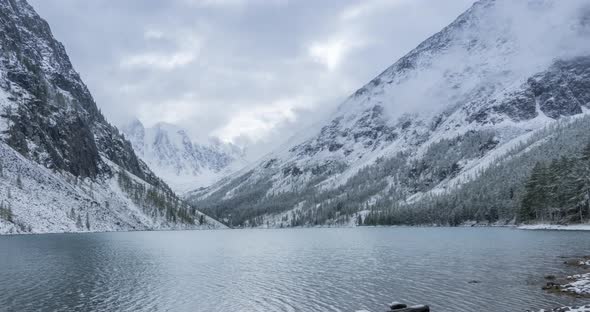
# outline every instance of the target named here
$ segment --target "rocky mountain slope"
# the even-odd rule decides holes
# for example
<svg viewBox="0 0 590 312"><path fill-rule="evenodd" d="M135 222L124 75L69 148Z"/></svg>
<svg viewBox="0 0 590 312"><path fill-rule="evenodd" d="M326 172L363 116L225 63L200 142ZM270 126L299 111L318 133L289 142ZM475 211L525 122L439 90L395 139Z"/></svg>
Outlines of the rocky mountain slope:
<svg viewBox="0 0 590 312"><path fill-rule="evenodd" d="M481 0L441 31L429 38L343 102L327 123L299 136L299 141L272 153L259 162L225 179L205 190L193 191L188 197L208 212L234 225L251 226L278 226L362 223L369 213L400 206L407 207L441 194L452 194L470 181L478 180L487 169L496 165L507 155L517 150L524 150L522 144L537 145L551 135L543 130L557 122L568 122L586 113L590 107L590 5L587 1L525 0ZM506 210L503 219L512 219L517 213ZM465 212L461 220L477 217Z"/></svg>
<svg viewBox="0 0 590 312"><path fill-rule="evenodd" d="M178 193L182 193L197 188L209 186L223 177L247 165L244 155L244 150L230 143L224 143L212 138L207 144L197 143L192 140L185 130L172 124L160 123L146 129L138 119L121 128L125 136L131 143L137 155L160 177Z"/></svg>
<svg viewBox="0 0 590 312"><path fill-rule="evenodd" d="M0 210L0 233L84 231L216 227L221 225L187 205L136 156L131 146L114 126L110 125L101 113L87 88L73 68L62 44L54 38L48 25L25 0L1 0L0 5L0 135Z"/></svg>

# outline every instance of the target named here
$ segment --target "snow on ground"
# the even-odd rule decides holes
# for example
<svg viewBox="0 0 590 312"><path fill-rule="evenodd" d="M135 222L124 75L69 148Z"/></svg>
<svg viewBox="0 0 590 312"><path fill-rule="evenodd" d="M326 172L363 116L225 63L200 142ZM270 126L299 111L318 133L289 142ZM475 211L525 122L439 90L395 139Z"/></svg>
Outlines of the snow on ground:
<svg viewBox="0 0 590 312"><path fill-rule="evenodd" d="M6 112L4 111L8 109L8 107L12 107L13 103L10 99L9 101L10 94L1 88L0 89L0 112ZM8 128L8 120L4 118L0 118L0 134L7 130Z"/></svg>
<svg viewBox="0 0 590 312"><path fill-rule="evenodd" d="M569 276L566 279L571 282L560 286L561 291L564 292L573 294L578 295L590 295L590 273L586 273L582 274L577 274Z"/></svg>
<svg viewBox="0 0 590 312"><path fill-rule="evenodd" d="M219 228L224 226L209 217L204 226L170 223L162 216L146 215L118 186L116 177L94 181L76 178L68 173L55 172L25 158L4 143L0 142L0 164L2 168L0 176L0 204L5 211L10 209L12 218L0 215L0 234L82 232L101 232L106 231ZM122 169L111 167L115 172Z"/></svg>
<svg viewBox="0 0 590 312"><path fill-rule="evenodd" d="M277 228L290 227L292 221L295 217L298 212L303 208L303 203L298 204L300 205L296 205L296 207L290 210L285 211L281 213L275 214L267 214L263 216L263 223L257 228Z"/></svg>
<svg viewBox="0 0 590 312"><path fill-rule="evenodd" d="M558 308L551 310L545 310L543 309L538 312L590 312L590 305L584 305L586 306L570 307L564 307ZM371 311L365 310L359 310L355 312L369 312Z"/></svg>
<svg viewBox="0 0 590 312"><path fill-rule="evenodd" d="M280 213L274 214L266 214L262 216L262 224L253 228L261 228L265 229L270 228L278 228L291 227L291 223L294 218L296 218L297 214L302 211L304 203L299 203L295 208ZM344 224L341 220L333 219L327 220L325 224L320 226L314 226L317 227L354 227L359 226L358 221L359 216L363 221L371 211L369 210L363 210L353 214ZM310 227L308 224L302 227Z"/></svg>
<svg viewBox="0 0 590 312"><path fill-rule="evenodd" d="M579 224L567 225L545 224L533 224L529 225L521 225L517 227L518 229L525 230L552 230L573 231L590 231L590 224Z"/></svg>
<svg viewBox="0 0 590 312"><path fill-rule="evenodd" d="M566 307L558 308L551 310L541 310L538 312L590 312L590 305L584 305L586 306L572 307Z"/></svg>

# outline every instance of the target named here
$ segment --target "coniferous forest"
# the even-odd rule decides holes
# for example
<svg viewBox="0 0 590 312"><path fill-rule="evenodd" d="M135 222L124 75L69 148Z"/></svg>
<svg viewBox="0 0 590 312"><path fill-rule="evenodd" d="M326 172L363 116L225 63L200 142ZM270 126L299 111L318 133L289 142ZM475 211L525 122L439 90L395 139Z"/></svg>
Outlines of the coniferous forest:
<svg viewBox="0 0 590 312"><path fill-rule="evenodd" d="M219 190L210 197L196 203L208 213L227 222L230 226L264 226L267 220L260 215L279 215L288 207L298 206L293 212L281 215L280 226L350 225L351 220L358 225L460 225L466 223L493 224L506 224L535 222L578 223L588 219L588 160L590 137L590 117L567 119L536 132L497 158L489 159L489 166L483 166L470 176L461 177L467 181L459 186L437 192L433 189L440 183L457 177L461 159L474 159L482 163L482 155L490 148L494 148L496 141L494 131L470 132L453 139L445 139L431 145L419 161L406 153L400 153L392 157L381 158L372 165L362 168L343 185L337 188L319 192L315 188L316 180L300 185L297 190L267 194L270 185L262 183L242 187L239 179ZM316 171L318 181L325 172L343 171L345 166L336 162ZM227 201L220 200L228 189L233 189L234 198ZM242 179L250 178L247 173Z"/></svg>
<svg viewBox="0 0 590 312"><path fill-rule="evenodd" d="M590 144L588 144L580 154L570 157L564 156L547 163L539 162L534 166L530 176L525 185L525 189L518 217L523 222L535 220L573 223L577 222L582 223L587 220L588 216L590 200Z"/></svg>
<svg viewBox="0 0 590 312"><path fill-rule="evenodd" d="M363 225L408 225L427 224L458 225L468 222L475 222L487 224L528 223L542 222L553 223L580 223L588 221L590 210L589 206L590 174L590 119L582 118L571 123L561 123L550 127L538 133L512 150L488 168L477 173L476 177L457 189L438 195L427 195L413 202L405 203L381 201L363 220Z"/></svg>

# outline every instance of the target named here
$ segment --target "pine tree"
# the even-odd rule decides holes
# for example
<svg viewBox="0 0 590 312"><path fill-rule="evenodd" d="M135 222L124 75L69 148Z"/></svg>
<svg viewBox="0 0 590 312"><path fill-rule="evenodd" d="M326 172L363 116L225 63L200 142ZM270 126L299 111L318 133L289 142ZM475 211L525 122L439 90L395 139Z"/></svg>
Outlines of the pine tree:
<svg viewBox="0 0 590 312"><path fill-rule="evenodd" d="M16 184L19 189L23 189L23 183L21 177L21 175L19 174L17 175Z"/></svg>
<svg viewBox="0 0 590 312"><path fill-rule="evenodd" d="M76 223L76 227L79 229L81 229L83 226L82 220L79 214L77 217Z"/></svg>
<svg viewBox="0 0 590 312"><path fill-rule="evenodd" d="M0 204L0 218L4 219L9 222L13 222L13 213L11 204L8 201L7 205L3 200Z"/></svg>
<svg viewBox="0 0 590 312"><path fill-rule="evenodd" d="M528 221L538 219L540 212L545 204L545 194L544 192L546 179L545 168L542 164L538 162L533 169L529 178L525 185L525 194L522 201L519 216L520 221Z"/></svg>
<svg viewBox="0 0 590 312"><path fill-rule="evenodd" d="M574 198L578 201L578 205L580 217L580 222L584 222L582 209L585 209L587 213L590 208L590 143L586 145L586 146L582 152L580 158L580 165L577 169L577 175L574 177L579 186L579 195Z"/></svg>
<svg viewBox="0 0 590 312"><path fill-rule="evenodd" d="M87 231L88 230L90 230L90 225L89 214L87 211L86 215L86 219L85 223Z"/></svg>
<svg viewBox="0 0 590 312"><path fill-rule="evenodd" d="M585 161L586 162L590 162L590 141L584 148L581 153L581 160Z"/></svg>
<svg viewBox="0 0 590 312"><path fill-rule="evenodd" d="M7 213L7 221L12 222L13 222L13 217L14 217L12 209L12 205L9 203L8 202Z"/></svg>

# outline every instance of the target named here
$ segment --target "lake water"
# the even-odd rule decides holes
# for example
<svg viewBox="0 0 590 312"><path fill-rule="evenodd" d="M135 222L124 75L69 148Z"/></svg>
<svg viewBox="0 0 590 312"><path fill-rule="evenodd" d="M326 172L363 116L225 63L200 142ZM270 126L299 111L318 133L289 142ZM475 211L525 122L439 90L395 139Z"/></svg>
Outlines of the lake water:
<svg viewBox="0 0 590 312"><path fill-rule="evenodd" d="M385 311L387 303L394 300L415 304L429 304L435 312L482 311L523 311L529 308L541 308L586 302L563 296L549 295L541 290L544 275L566 273L561 256L590 255L590 232L523 231L500 228L353 228L345 229L237 230L211 231L104 233L90 234L61 234L0 237L0 311L293 311ZM471 279L481 283L472 284Z"/></svg>

